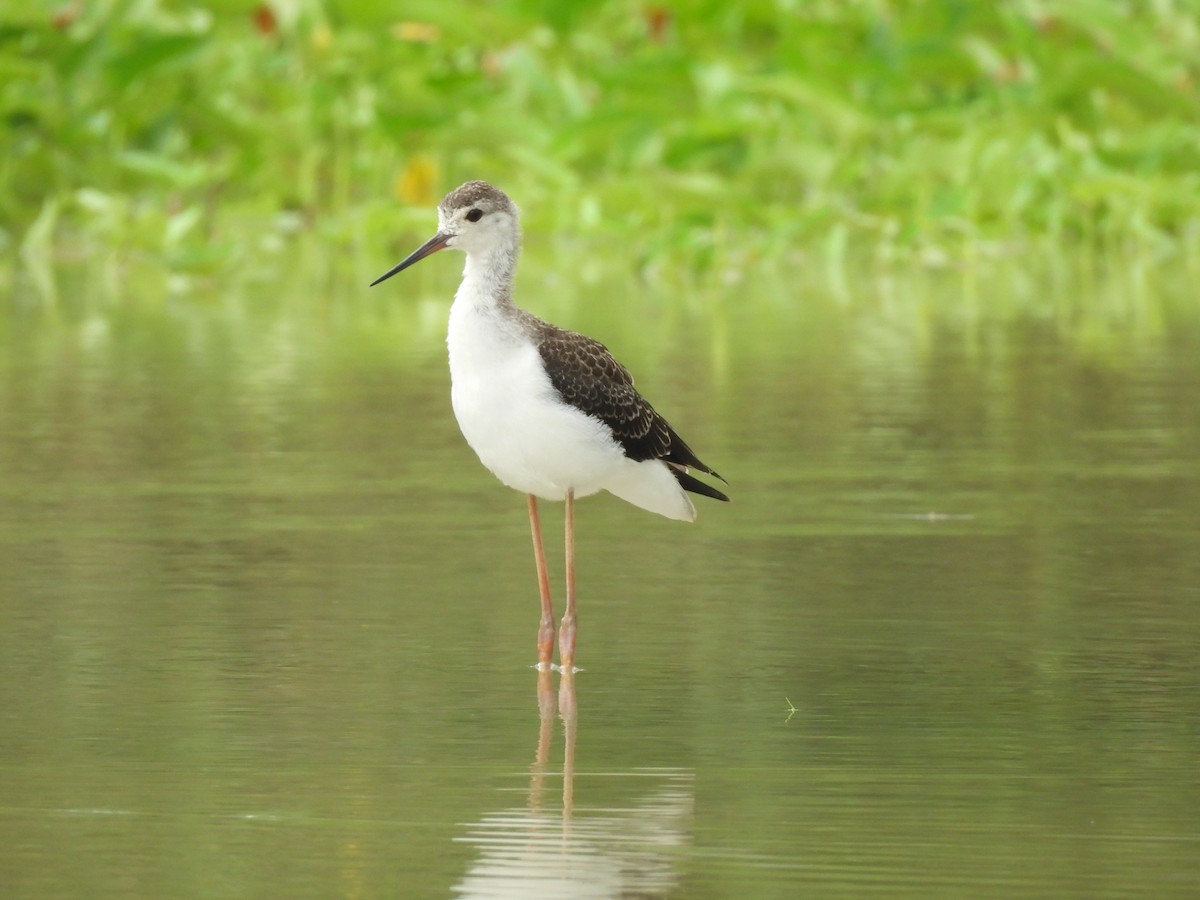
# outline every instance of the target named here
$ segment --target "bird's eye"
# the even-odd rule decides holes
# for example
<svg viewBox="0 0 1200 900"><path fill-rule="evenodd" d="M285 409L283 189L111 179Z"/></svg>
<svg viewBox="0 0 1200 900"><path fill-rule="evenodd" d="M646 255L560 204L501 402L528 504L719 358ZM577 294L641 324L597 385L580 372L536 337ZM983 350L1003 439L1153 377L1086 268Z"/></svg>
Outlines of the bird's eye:
<svg viewBox="0 0 1200 900"><path fill-rule="evenodd" d="M466 219L471 222L477 222L483 217L483 211L478 208L472 208L466 215Z"/></svg>

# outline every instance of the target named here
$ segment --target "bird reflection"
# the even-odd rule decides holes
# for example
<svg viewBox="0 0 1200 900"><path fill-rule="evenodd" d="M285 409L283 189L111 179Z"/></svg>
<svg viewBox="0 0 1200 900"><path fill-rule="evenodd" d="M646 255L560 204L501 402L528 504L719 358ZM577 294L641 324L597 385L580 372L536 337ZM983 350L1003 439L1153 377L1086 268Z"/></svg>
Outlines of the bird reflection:
<svg viewBox="0 0 1200 900"><path fill-rule="evenodd" d="M638 797L631 806L575 806L575 755L578 727L578 707L573 673L563 673L556 693L551 672L541 671L537 679L538 737L525 806L484 814L459 840L474 846L479 853L454 891L459 898L524 898L542 896L559 898L648 897L666 896L678 887L679 877L667 848L689 844L694 796L691 771L664 769L585 773L582 782L608 798L614 779L628 779ZM560 774L550 760L558 721L562 724L561 808L556 808L557 793L553 789ZM605 778L602 792L596 776Z"/></svg>

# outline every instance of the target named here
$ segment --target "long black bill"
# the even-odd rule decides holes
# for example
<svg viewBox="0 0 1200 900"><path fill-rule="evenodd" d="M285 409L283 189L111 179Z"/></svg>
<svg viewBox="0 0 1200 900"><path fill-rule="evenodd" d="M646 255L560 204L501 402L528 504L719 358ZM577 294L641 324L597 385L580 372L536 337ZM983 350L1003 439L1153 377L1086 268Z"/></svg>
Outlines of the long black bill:
<svg viewBox="0 0 1200 900"><path fill-rule="evenodd" d="M430 255L445 248L451 235L439 232L401 262L372 282L370 286L374 286Z"/></svg>

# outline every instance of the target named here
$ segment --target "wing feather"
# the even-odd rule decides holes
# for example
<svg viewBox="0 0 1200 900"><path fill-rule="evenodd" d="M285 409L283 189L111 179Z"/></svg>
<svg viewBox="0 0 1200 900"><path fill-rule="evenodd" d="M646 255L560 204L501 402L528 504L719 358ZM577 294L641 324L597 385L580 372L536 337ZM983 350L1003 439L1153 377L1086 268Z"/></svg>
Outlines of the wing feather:
<svg viewBox="0 0 1200 900"><path fill-rule="evenodd" d="M682 471L689 467L725 480L701 461L670 425L635 388L632 376L599 341L539 321L538 349L552 384L564 401L605 423L628 457L637 461L659 459L671 464L684 489L723 499L729 499L714 489L696 491L695 485L702 485Z"/></svg>

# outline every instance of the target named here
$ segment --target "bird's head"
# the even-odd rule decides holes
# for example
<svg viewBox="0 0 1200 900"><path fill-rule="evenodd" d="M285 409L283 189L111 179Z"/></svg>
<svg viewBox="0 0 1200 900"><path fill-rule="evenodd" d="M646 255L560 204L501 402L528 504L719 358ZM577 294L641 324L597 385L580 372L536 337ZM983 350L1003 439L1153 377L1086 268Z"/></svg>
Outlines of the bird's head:
<svg viewBox="0 0 1200 900"><path fill-rule="evenodd" d="M504 192L483 181L470 181L447 194L438 206L438 231L433 237L390 270L372 282L372 287L437 251L450 248L482 256L488 256L499 252L515 257L520 240L519 212L516 206Z"/></svg>

